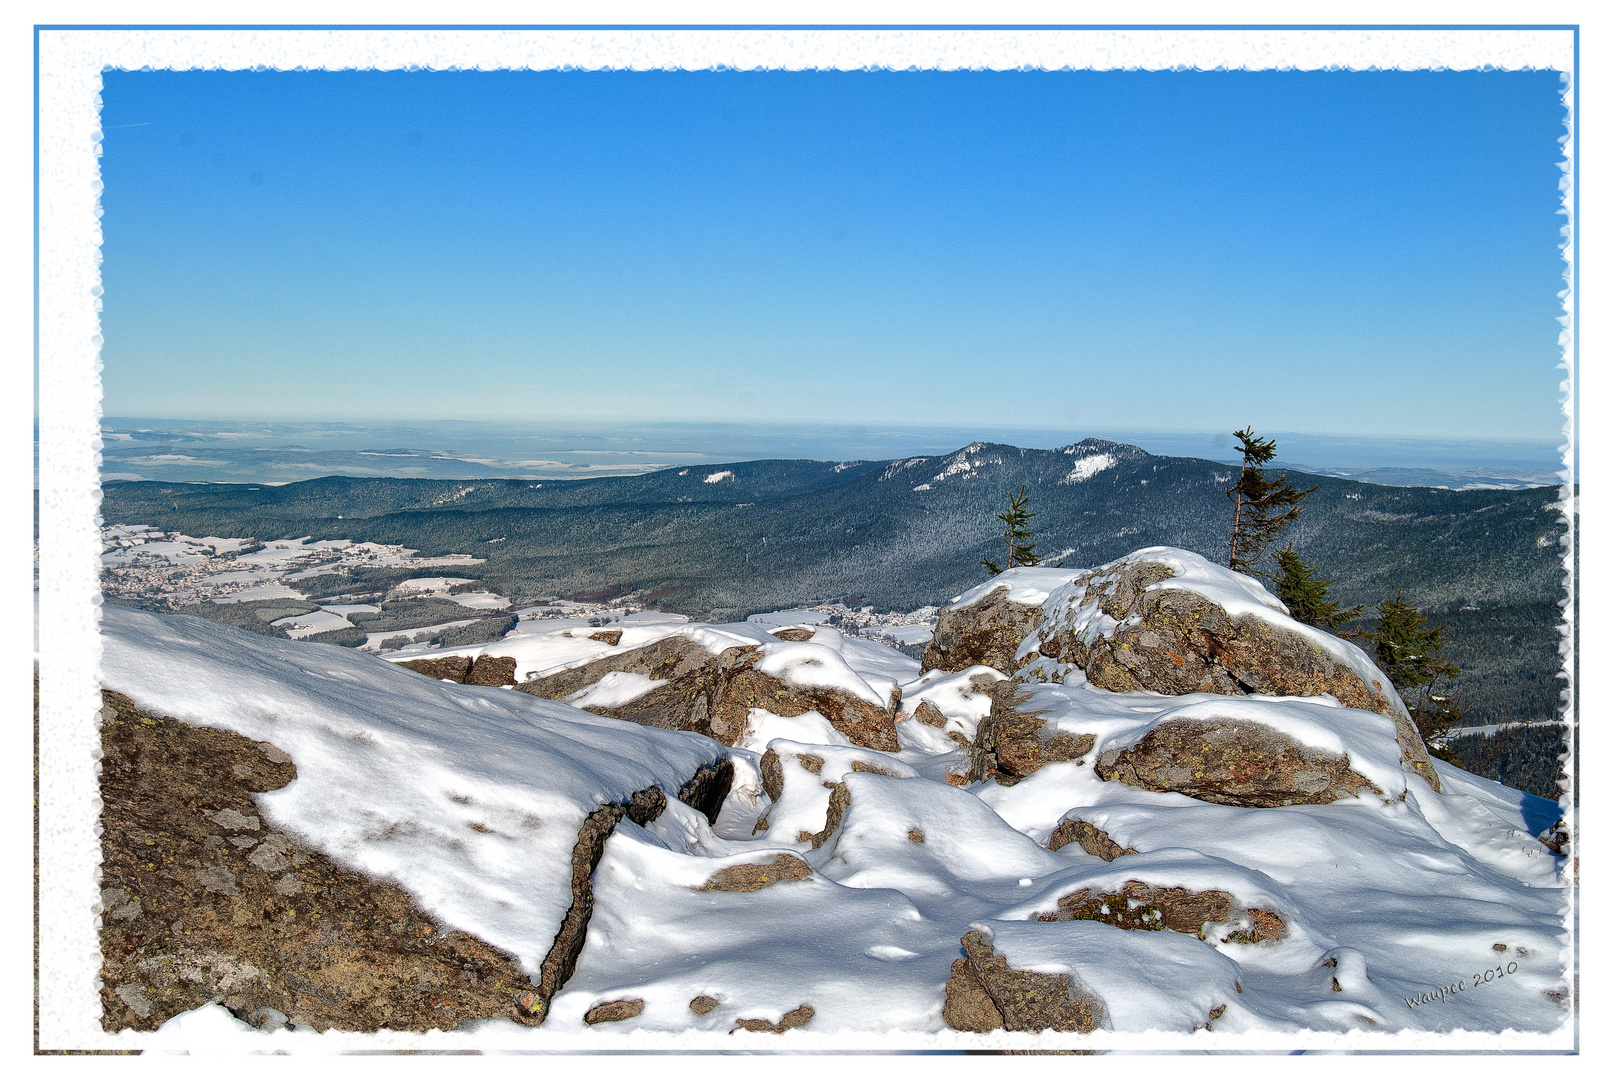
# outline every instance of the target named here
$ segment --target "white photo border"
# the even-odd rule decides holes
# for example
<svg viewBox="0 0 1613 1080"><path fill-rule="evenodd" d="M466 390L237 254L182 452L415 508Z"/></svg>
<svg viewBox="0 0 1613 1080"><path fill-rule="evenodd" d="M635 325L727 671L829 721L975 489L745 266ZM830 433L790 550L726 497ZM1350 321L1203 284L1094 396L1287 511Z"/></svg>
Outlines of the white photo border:
<svg viewBox="0 0 1613 1080"><path fill-rule="evenodd" d="M1561 338L1564 403L1564 513L1575 514L1577 369L1576 275L1578 30L1574 27L1445 27L1351 28L866 28L516 28L360 27L36 28L36 166L39 536L38 578L39 762L38 785L38 1050L131 1050L160 1042L153 1033L102 1031L96 974L99 966L98 684L100 371L100 95L103 71L148 69L579 70L755 69L1132 70L1553 70L1561 72L1565 113L1562 194L1564 279ZM1371 1033L1063 1035L937 1033L738 1035L518 1031L278 1034L260 1037L265 1051L510 1050L649 1052L719 1050L799 1052L1058 1048L1244 1052L1289 1050L1575 1052L1578 1048L1577 887L1567 890L1565 968L1576 997L1563 1025L1554 1032ZM1564 540L1568 591L1562 654L1574 674L1577 527ZM1575 728L1577 687L1569 681L1567 720Z"/></svg>

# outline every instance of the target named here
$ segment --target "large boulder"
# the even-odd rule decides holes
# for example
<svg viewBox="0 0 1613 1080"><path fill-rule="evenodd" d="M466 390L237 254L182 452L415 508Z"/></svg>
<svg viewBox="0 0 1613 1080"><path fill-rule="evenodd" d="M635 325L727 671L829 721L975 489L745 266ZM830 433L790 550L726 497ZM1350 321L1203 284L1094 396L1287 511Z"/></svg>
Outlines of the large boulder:
<svg viewBox="0 0 1613 1080"><path fill-rule="evenodd" d="M603 657L578 667L529 680L516 688L536 696L557 700L575 698L613 673L640 676L647 680L630 700L606 705L579 702L587 711L648 726L697 732L731 747L745 738L749 729L749 711L755 707L785 718L816 711L856 745L893 752L899 748L892 713L842 688L797 685L757 669L765 654L761 646L733 646L714 656L697 642L677 634L635 649Z"/></svg>
<svg viewBox="0 0 1613 1080"><path fill-rule="evenodd" d="M1095 768L1100 777L1148 790L1178 792L1209 802L1235 806L1260 807L1329 803L1365 790L1380 795L1384 793L1352 768L1349 757L1306 746L1266 725L1243 719L1170 719L1149 730L1132 748L1104 750Z"/></svg>
<svg viewBox="0 0 1613 1080"><path fill-rule="evenodd" d="M926 647L921 664L922 670L958 671L980 664L1008 674L1019 666L1014 659L1023 639L1043 622L1042 605L1053 589L1066 584L1077 574L1054 568L1015 567L961 595L940 614L931 640Z"/></svg>
<svg viewBox="0 0 1613 1080"><path fill-rule="evenodd" d="M1290 618L1281 604L1254 580L1219 567L1191 552L1151 547L1084 574L1051 594L1044 607L1046 617L1022 659L1046 658L1081 668L1092 685L1116 692L1150 691L1170 695L1197 693L1290 696L1331 695L1344 705L1377 713L1395 720L1403 764L1440 791L1440 782L1422 740L1391 683L1358 647Z"/></svg>

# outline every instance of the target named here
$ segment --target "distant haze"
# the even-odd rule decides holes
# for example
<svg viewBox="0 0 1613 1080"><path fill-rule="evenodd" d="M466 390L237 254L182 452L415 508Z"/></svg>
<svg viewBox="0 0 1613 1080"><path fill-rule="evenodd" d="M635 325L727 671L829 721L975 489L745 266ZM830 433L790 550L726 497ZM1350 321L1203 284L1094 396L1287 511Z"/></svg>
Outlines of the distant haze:
<svg viewBox="0 0 1613 1080"><path fill-rule="evenodd" d="M684 424L590 425L423 422L276 423L107 417L103 422L103 475L108 479L281 483L328 475L463 478L515 477L556 478L636 474L668 468L761 459L876 460L946 453L978 440L1051 450L1093 436L1134 444L1154 454L1234 462L1231 433L1141 432L991 427L957 428ZM1369 482L1459 486L1479 476L1533 484L1553 484L1562 461L1554 443L1373 439L1268 432L1277 440L1280 465L1349 476L1376 470L1422 470L1438 476L1391 477L1359 475Z"/></svg>

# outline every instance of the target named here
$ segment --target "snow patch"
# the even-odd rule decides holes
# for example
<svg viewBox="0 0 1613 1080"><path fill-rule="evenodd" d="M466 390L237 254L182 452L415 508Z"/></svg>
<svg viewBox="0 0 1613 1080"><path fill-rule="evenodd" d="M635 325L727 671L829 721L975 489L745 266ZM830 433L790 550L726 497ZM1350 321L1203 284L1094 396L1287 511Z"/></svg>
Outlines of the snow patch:
<svg viewBox="0 0 1613 1080"><path fill-rule="evenodd" d="M954 598L945 610L955 610L973 605L997 589L1006 587L1008 591L1007 599L1013 603L1035 606L1044 605L1054 593L1088 571L1081 569L1068 569L1040 566L1028 566L1011 568Z"/></svg>
<svg viewBox="0 0 1613 1080"><path fill-rule="evenodd" d="M1117 464L1116 459L1111 454L1103 453L1076 459L1071 470L1060 483L1069 484L1082 482Z"/></svg>

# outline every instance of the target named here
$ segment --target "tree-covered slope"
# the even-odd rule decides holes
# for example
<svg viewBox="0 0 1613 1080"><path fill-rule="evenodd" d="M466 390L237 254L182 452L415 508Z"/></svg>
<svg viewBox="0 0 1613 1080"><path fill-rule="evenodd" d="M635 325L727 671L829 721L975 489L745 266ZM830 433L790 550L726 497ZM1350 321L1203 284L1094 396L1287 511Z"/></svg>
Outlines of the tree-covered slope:
<svg viewBox="0 0 1613 1080"><path fill-rule="evenodd" d="M1057 451L978 443L952 454L881 462L756 461L578 481L453 481L332 477L280 486L107 483L102 512L107 521L148 524L198 535L345 538L408 545L426 555L462 553L487 559L478 571L487 584L517 601L617 589L651 595L664 608L711 620L847 596L889 610L943 602L982 579L981 558L1004 556L997 514L1022 483L1029 489L1038 552L1046 561L1091 567L1147 545L1171 545L1224 561L1231 507L1225 493L1233 467L1199 459L1155 456L1122 444L1091 440ZM1458 491L1386 487L1327 477L1295 475L1296 485L1316 487L1284 540L1329 578L1341 603L1372 605L1399 592L1423 610L1451 611L1454 646L1467 662L1512 689L1505 707L1532 718L1555 711L1555 619L1545 619L1562 593L1561 519L1556 489ZM1528 669L1497 663L1503 649Z"/></svg>

